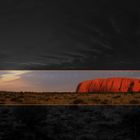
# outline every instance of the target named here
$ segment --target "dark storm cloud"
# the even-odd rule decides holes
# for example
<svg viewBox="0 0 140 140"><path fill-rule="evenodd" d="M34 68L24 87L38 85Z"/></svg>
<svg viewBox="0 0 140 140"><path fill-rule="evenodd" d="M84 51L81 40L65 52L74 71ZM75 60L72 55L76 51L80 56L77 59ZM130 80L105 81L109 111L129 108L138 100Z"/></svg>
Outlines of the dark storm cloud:
<svg viewBox="0 0 140 140"><path fill-rule="evenodd" d="M0 39L1 37L0 46L0 69L138 69L140 68L139 61L140 63L139 53L140 49L139 47L140 43L139 39L140 31L140 10L136 1L122 1L117 0L113 1L109 0L93 0L85 2L57 0L53 1L39 0L25 0L21 1L15 0L6 0L0 2Z"/></svg>

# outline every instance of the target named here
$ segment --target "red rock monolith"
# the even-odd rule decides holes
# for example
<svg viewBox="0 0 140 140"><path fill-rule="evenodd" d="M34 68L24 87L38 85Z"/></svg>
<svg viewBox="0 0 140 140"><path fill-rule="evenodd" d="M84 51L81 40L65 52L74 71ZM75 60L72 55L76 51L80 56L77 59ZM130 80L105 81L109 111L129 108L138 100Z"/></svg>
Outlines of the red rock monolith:
<svg viewBox="0 0 140 140"><path fill-rule="evenodd" d="M86 93L93 92L140 92L140 79L132 78L116 77L114 78L106 78L91 80L81 82L77 87L77 88L76 92L81 93L83 93L88 92Z"/></svg>

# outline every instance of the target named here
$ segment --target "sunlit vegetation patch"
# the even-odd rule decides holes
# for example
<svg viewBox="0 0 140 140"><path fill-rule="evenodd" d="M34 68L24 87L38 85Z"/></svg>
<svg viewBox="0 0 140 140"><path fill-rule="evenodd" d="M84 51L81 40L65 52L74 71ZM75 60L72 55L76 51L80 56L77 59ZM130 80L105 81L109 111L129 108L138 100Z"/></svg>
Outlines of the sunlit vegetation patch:
<svg viewBox="0 0 140 140"><path fill-rule="evenodd" d="M37 104L56 105L82 105L87 104L85 105L100 104L136 104L140 104L140 94L138 93L132 93L134 94L126 93L86 93L67 92L15 92L1 91L0 94L0 104Z"/></svg>

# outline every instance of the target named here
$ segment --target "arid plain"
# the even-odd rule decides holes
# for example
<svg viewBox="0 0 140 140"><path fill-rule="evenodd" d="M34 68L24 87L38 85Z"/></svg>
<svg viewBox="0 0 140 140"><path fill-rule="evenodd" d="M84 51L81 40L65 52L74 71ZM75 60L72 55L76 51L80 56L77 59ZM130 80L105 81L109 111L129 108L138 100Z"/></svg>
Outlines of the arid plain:
<svg viewBox="0 0 140 140"><path fill-rule="evenodd" d="M16 105L22 104L26 105L27 104L31 104L38 105L38 104L42 105L46 104L44 105L93 105L108 104L115 105L140 104L140 93L72 93L74 92L68 93L60 93L42 92L7 92L1 91L0 94L0 104L7 104L12 105L18 104Z"/></svg>

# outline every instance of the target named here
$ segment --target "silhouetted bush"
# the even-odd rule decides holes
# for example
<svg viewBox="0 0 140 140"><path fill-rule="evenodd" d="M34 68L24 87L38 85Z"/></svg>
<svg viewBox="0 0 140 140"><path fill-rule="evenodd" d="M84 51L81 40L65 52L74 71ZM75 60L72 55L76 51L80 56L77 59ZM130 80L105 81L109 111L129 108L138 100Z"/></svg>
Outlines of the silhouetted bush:
<svg viewBox="0 0 140 140"><path fill-rule="evenodd" d="M87 104L81 99L77 99L73 101L73 104Z"/></svg>
<svg viewBox="0 0 140 140"><path fill-rule="evenodd" d="M140 112L136 112L132 113L128 113L124 115L121 123L122 129L125 128L123 129L128 129L129 133L130 136L134 139L140 138L140 132L139 134L140 126Z"/></svg>
<svg viewBox="0 0 140 140"><path fill-rule="evenodd" d="M42 121L43 120L45 120L47 116L47 108L44 106L18 106L14 109L14 113L17 120L19 120L27 125L35 125Z"/></svg>

